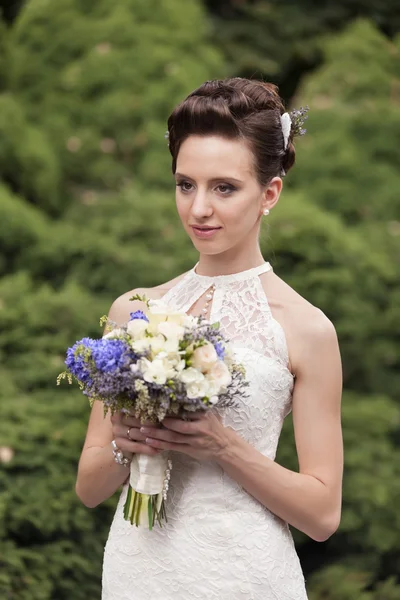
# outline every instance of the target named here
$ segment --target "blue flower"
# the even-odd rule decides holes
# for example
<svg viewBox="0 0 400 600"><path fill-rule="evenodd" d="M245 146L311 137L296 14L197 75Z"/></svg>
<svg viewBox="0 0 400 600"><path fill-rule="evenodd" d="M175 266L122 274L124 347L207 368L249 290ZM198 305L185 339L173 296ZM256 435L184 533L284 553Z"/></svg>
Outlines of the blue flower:
<svg viewBox="0 0 400 600"><path fill-rule="evenodd" d="M225 354L225 349L222 343L220 342L216 342L214 345L214 347L218 356L220 360L224 360Z"/></svg>
<svg viewBox="0 0 400 600"><path fill-rule="evenodd" d="M149 320L143 311L139 310L136 311L131 313L130 314L130 320L139 319L146 320L144 321L149 321Z"/></svg>
<svg viewBox="0 0 400 600"><path fill-rule="evenodd" d="M91 383L91 373L88 360L90 358L92 349L96 341L88 337L83 339L75 343L72 347L68 349L65 363L68 369L77 379L83 383Z"/></svg>
<svg viewBox="0 0 400 600"><path fill-rule="evenodd" d="M128 345L123 340L110 339L106 339L102 339L96 340L92 348L92 356L97 370L104 372L110 372L125 367L130 362L131 354L132 354Z"/></svg>

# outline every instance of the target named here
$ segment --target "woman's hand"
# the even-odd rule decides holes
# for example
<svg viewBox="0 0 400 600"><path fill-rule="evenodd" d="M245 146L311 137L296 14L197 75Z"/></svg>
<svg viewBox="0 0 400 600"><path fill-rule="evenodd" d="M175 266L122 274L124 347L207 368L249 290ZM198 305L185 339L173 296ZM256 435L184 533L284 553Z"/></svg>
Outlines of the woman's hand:
<svg viewBox="0 0 400 600"><path fill-rule="evenodd" d="M117 445L122 451L127 458L131 459L133 455L137 453L146 454L151 456L159 454L159 450L146 444L146 435L140 431L142 424L140 420L128 414L118 411L111 417L113 436ZM161 426L158 424L154 424L147 421L144 425L151 431Z"/></svg>
<svg viewBox="0 0 400 600"><path fill-rule="evenodd" d="M231 440L233 431L225 427L221 422L217 415L210 411L193 413L190 417L189 421L173 418L165 418L162 423L162 427L158 429L150 428L145 425L141 426L140 433L144 436L145 442L151 448L162 450L170 450L184 453L199 460L217 460L228 448Z"/></svg>

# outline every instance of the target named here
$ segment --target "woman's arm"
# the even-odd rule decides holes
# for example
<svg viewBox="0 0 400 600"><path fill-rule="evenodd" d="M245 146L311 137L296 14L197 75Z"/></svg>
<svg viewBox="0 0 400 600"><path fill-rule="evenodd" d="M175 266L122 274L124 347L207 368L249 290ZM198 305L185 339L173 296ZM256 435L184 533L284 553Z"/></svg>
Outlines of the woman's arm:
<svg viewBox="0 0 400 600"><path fill-rule="evenodd" d="M129 475L129 468L116 464L112 450L112 426L109 414L104 418L103 406L101 402L96 401L93 406L89 422L86 438L80 458L76 483L76 493L80 500L88 507L93 508L111 496L122 485ZM127 452L123 453L128 456Z"/></svg>
<svg viewBox="0 0 400 600"><path fill-rule="evenodd" d="M342 372L340 355L336 333L332 324L320 311L313 309L313 320L302 320L303 331L297 331L302 342L298 349L297 357L292 362L296 375L293 397L293 420L299 464L299 473L286 469L260 453L231 430L228 435L229 441L216 461L238 483L272 512L317 541L324 541L334 533L340 523L343 462L343 449L340 414L342 386Z"/></svg>
<svg viewBox="0 0 400 600"><path fill-rule="evenodd" d="M129 475L129 468L120 465L115 462L112 450L111 441L116 437L113 433L113 424L108 413L104 418L104 411L102 402L96 401L93 406L90 417L85 441L79 463L76 484L76 492L81 501L87 506L93 508L111 496L125 481ZM109 318L117 324L121 324L128 321L130 312L143 308L143 303L135 301L132 302L128 300L134 293L145 294L149 297L155 295L149 290L134 290L118 298L111 307L109 313ZM131 457L133 453L128 450L139 452L142 450L152 452L142 444L136 444L125 438L118 444L125 456ZM116 432L121 425L119 421L114 427Z"/></svg>

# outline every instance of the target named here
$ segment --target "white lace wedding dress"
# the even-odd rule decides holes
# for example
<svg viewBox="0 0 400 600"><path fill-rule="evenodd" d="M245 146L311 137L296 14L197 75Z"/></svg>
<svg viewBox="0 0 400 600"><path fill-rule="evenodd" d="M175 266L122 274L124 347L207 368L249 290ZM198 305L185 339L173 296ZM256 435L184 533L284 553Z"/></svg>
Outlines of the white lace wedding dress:
<svg viewBox="0 0 400 600"><path fill-rule="evenodd" d="M180 453L171 453L173 464L167 502L168 523L162 529L156 526L151 532L131 525L122 516L128 486L123 489L110 531L104 554L102 600L307 600L303 575L288 526L251 496L213 462L200 462ZM269 263L235 274L211 277L198 275L193 267L163 298L169 304L185 312L214 285L210 321L220 321L222 331L231 340L238 360L245 365L247 378L250 382L249 397L240 408L225 410L222 414L224 423L235 430L261 453L274 460L284 417L290 412L293 377L288 369L288 355L284 332L272 315L259 275L272 269Z"/></svg>

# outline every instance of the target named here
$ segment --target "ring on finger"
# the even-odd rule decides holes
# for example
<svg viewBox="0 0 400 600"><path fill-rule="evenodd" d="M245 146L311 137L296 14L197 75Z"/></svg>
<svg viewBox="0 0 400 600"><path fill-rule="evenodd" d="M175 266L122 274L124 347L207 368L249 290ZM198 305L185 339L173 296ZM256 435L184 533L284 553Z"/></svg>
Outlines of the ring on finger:
<svg viewBox="0 0 400 600"><path fill-rule="evenodd" d="M127 431L127 437L130 441L131 440L130 436L130 432L131 428L130 426Z"/></svg>

